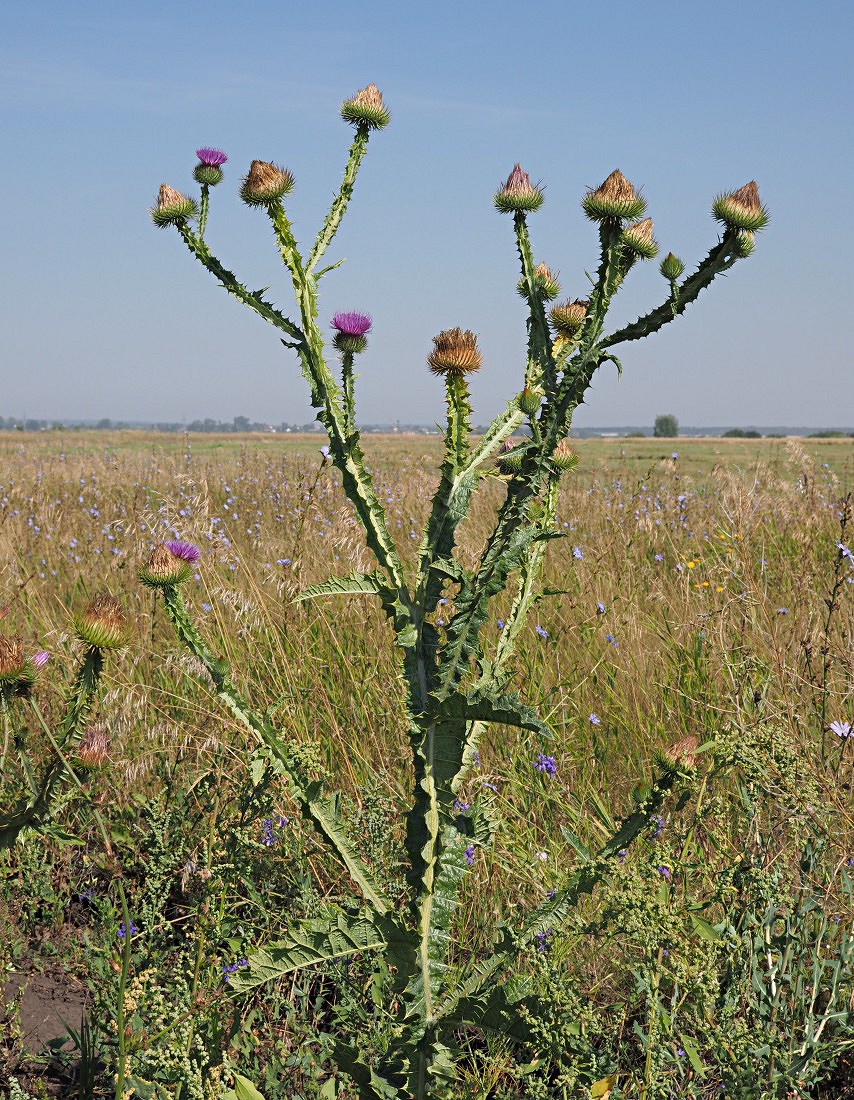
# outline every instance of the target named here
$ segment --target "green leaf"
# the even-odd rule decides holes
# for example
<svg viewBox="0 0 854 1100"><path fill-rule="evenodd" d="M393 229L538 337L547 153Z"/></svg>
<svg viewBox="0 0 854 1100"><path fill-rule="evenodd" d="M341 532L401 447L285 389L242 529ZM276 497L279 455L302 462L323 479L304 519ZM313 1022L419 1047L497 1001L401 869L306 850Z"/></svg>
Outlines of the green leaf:
<svg viewBox="0 0 854 1100"><path fill-rule="evenodd" d="M617 1074L615 1073L594 1083L591 1089L591 1097L595 1100L601 1099L606 1100L616 1084L617 1078Z"/></svg>
<svg viewBox="0 0 854 1100"><path fill-rule="evenodd" d="M350 916L339 910L330 918L319 918L291 929L285 939L247 953L248 967L233 974L229 984L234 991L240 993L299 970L321 963L343 958L373 949L384 948L386 940L367 910L356 916Z"/></svg>
<svg viewBox="0 0 854 1100"><path fill-rule="evenodd" d="M296 596L295 601L299 602L322 596L348 594L371 594L393 599L394 593L379 574L375 572L367 574L358 572L348 577L333 577L324 582L311 586Z"/></svg>
<svg viewBox="0 0 854 1100"><path fill-rule="evenodd" d="M715 929L713 925L702 917L692 913L690 917L694 929L701 939L711 942L718 942L721 938L721 934Z"/></svg>
<svg viewBox="0 0 854 1100"><path fill-rule="evenodd" d="M235 1088L234 1090L237 1100L264 1100L263 1096L249 1080L240 1074L234 1073L234 1080Z"/></svg>
<svg viewBox="0 0 854 1100"><path fill-rule="evenodd" d="M699 1056L698 1048L694 1040L684 1035L680 1034L681 1045L685 1051L691 1065L699 1077L704 1077L706 1074L706 1070Z"/></svg>

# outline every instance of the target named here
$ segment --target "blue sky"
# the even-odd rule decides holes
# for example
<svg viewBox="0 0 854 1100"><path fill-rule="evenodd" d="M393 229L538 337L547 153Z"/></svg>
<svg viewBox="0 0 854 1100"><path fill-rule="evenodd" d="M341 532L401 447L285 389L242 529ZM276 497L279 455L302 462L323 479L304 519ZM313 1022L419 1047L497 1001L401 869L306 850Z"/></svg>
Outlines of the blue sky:
<svg viewBox="0 0 854 1100"><path fill-rule="evenodd" d="M376 329L360 365L359 412L364 421L432 423L443 416L442 386L424 366L434 333L457 324L478 332L485 366L473 385L477 421L490 419L520 386L525 335L511 220L494 212L491 196L517 160L546 189L546 204L530 221L536 257L559 271L566 296L583 296L597 261L595 228L580 214L579 199L617 166L644 192L663 251L673 250L692 268L718 237L708 209L714 196L755 178L773 217L753 256L716 283L680 321L650 340L623 348L624 377L605 365L576 424L649 424L664 411L691 425L854 425L854 375L851 357L854 4L772 2L558 2L302 3L104 3L7 0L0 17L0 93L5 169L0 186L0 243L4 273L0 310L0 415L165 420L210 416L300 422L311 418L305 385L274 332L225 295L188 254L174 231L156 231L147 215L161 181L190 191L195 147L213 144L229 153L225 182L215 191L207 238L224 263L293 312L264 214L243 207L236 190L253 157L286 164L298 181L288 204L299 238L308 247L341 176L351 132L338 115L340 103L371 80L381 87L394 122L372 140L351 209L329 258L348 261L322 283L321 317L345 308L369 311ZM613 313L617 325L661 301L664 285L653 262L632 273Z"/></svg>

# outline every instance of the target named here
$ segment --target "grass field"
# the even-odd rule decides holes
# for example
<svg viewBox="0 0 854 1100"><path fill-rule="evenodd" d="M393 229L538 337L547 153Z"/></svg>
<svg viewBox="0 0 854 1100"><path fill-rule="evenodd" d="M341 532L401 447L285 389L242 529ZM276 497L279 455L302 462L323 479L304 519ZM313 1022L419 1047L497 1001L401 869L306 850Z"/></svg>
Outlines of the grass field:
<svg viewBox="0 0 854 1100"><path fill-rule="evenodd" d="M133 642L109 661L96 720L108 734L108 755L65 800L56 837L4 854L0 917L7 929L0 956L12 976L40 968L74 977L109 1049L106 1000L119 920L114 880L125 882L140 929L137 994L189 1050L198 1039L181 1024L164 1023L167 1002L204 996L218 1005L224 964L272 931L277 904L308 914L343 890L318 847L293 824L293 808L273 782L243 803L250 746L177 645L161 610L135 576L150 549L164 538L188 539L202 548L202 561L185 590L201 629L248 696L282 725L318 774L337 777L370 857L398 893L399 828L391 823L410 798L406 736L401 724L399 671L386 618L367 596L294 603L298 591L330 575L370 569L372 561L333 470L320 459L321 436L182 437L139 433L0 434L0 602L3 630L52 655L37 692L47 717L57 716L76 653L72 613L101 591L119 596L133 623ZM656 753L689 734L704 743L762 743L782 816L761 825L795 829L801 853L804 821L820 818L823 849L837 870L853 857L850 752L830 724L854 721L854 560L840 549L852 545L850 494L854 485L854 440L680 439L583 440L577 444L580 468L565 479L542 595L519 654L516 688L548 721L554 740L493 726L464 798L483 800L496 828L493 846L479 855L454 929L461 956L490 946L495 919L509 920L564 881L578 854L566 837L593 844L607 816L623 814L650 775ZM704 1085L675 1028L656 1067L633 1025L648 1037L649 974L684 991L701 986L712 946L694 942L673 916L673 898L657 916L684 951L682 963L662 963L662 939L638 933L640 911L689 851L676 811L663 837L655 836L621 888L620 932L595 946L589 935L602 914L591 900L571 933L527 964L553 1002L601 1039L575 1059L592 1081L616 1061L625 1077L612 1096L722 1095L713 1073ZM359 996L332 997L325 978L231 1012L242 1028L228 1050L251 1066L266 1097L352 1095L333 1080L316 1033L359 1018ZM402 554L412 567L442 450L438 436L366 436L363 442ZM723 794L700 826L704 864L683 892L721 916L717 884L750 846ZM536 1093L537 1068L524 1075L506 1049L473 1052L459 1096L590 1096L587 1076ZM13 1007L7 1012L6 1073L71 1089L71 1061L39 1066L16 1035ZM486 479L460 544L464 564L478 553L504 488L496 477ZM763 837L763 873L795 874L798 854ZM827 1089L788 1095L842 1097L851 1064L840 1046ZM177 994L165 977L180 937L193 962ZM110 832L106 850L86 811L97 806ZM838 890L827 905L850 928L848 903ZM190 1085L165 1085L151 1096L195 1097ZM499 597L488 629L497 641L506 607ZM36 758L51 754L37 728L27 733ZM245 896L221 868L237 865L239 848ZM538 752L555 758L553 776L535 768ZM140 1009L139 1033L158 1030ZM454 614L452 592L435 619ZM558 1020L544 1045L559 1043Z"/></svg>

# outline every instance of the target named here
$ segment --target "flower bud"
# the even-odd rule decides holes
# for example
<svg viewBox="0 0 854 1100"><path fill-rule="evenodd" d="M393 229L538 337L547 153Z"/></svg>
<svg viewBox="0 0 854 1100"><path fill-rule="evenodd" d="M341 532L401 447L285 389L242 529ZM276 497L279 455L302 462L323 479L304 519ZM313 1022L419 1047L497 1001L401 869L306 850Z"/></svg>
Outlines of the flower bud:
<svg viewBox="0 0 854 1100"><path fill-rule="evenodd" d="M357 354L363 352L367 345L366 335L371 330L372 320L369 315L352 311L335 313L332 319L332 326L336 331L333 341L336 348L342 353Z"/></svg>
<svg viewBox="0 0 854 1100"><path fill-rule="evenodd" d="M241 198L248 206L267 206L281 198L292 190L295 181L293 175L288 169L279 167L271 163L253 159L248 173L244 179L240 191Z"/></svg>
<svg viewBox="0 0 854 1100"><path fill-rule="evenodd" d="M505 183L497 192L494 198L494 203L497 210L503 213L526 212L535 212L542 204L544 197L542 189L532 184L529 176L517 162Z"/></svg>
<svg viewBox="0 0 854 1100"><path fill-rule="evenodd" d="M575 300L566 302L556 306L551 310L550 315L553 327L560 335L571 339L576 336L583 327L586 317L589 303L585 300Z"/></svg>
<svg viewBox="0 0 854 1100"><path fill-rule="evenodd" d="M633 219L642 217L646 208L645 200L637 194L634 187L622 174L619 170L614 170L598 188L589 190L582 202L582 207L588 218L595 221Z"/></svg>
<svg viewBox="0 0 854 1100"><path fill-rule="evenodd" d="M651 218L646 218L625 228L622 235L622 242L626 250L643 259L652 259L657 255L658 247L653 236L653 223Z"/></svg>
<svg viewBox="0 0 854 1100"><path fill-rule="evenodd" d="M157 588L178 585L190 578L192 571L191 566L200 561L200 550L191 543L176 541L169 541L158 545L151 554L145 566L140 570L138 575L141 582L148 587Z"/></svg>
<svg viewBox="0 0 854 1100"><path fill-rule="evenodd" d="M738 232L735 242L734 249L739 258L746 258L751 255L755 248L755 234L750 231L743 230Z"/></svg>
<svg viewBox="0 0 854 1100"><path fill-rule="evenodd" d="M194 178L198 183L213 186L221 182L223 175L221 166L228 160L227 155L221 151L210 147L203 147L195 151L199 161L194 170Z"/></svg>
<svg viewBox="0 0 854 1100"><path fill-rule="evenodd" d="M660 264L660 270L662 275L671 282L677 280L681 276L684 271L684 263L670 251Z"/></svg>
<svg viewBox="0 0 854 1100"><path fill-rule="evenodd" d="M74 623L75 631L81 640L94 648L107 650L121 648L128 644L130 633L126 618L119 602L115 597L106 594L95 597L84 610L75 617Z"/></svg>
<svg viewBox="0 0 854 1100"><path fill-rule="evenodd" d="M108 750L109 741L107 733L101 725L95 725L89 727L85 730L77 747L77 757L81 764L87 767L96 767L109 759Z"/></svg>
<svg viewBox="0 0 854 1100"><path fill-rule="evenodd" d="M751 181L731 194L718 196L713 203L712 212L714 217L729 228L754 232L767 225L769 218L767 210L760 202L756 181Z"/></svg>
<svg viewBox="0 0 854 1100"><path fill-rule="evenodd" d="M388 110L383 103L382 94L375 84L370 83L341 105L341 116L346 122L369 129L382 129L390 122L391 117Z"/></svg>
<svg viewBox="0 0 854 1100"><path fill-rule="evenodd" d="M482 357L476 343L477 337L473 332L456 327L441 332L433 338L434 348L427 360L430 369L437 374L453 374L460 375L477 371L482 366Z"/></svg>
<svg viewBox="0 0 854 1100"><path fill-rule="evenodd" d="M507 474L513 474L518 473L521 468L522 462L522 446L518 445L512 440L508 439L503 442L501 446L501 450L497 461L500 472Z"/></svg>
<svg viewBox="0 0 854 1100"><path fill-rule="evenodd" d="M535 415L539 409L542 401L543 395L542 391L526 387L517 397L517 403L522 412L531 417Z"/></svg>
<svg viewBox="0 0 854 1100"><path fill-rule="evenodd" d="M560 292L560 287L557 280L545 263L541 263L534 269L534 287L544 301L550 301L557 297ZM528 288L527 279L521 278L517 285L518 292L525 299L528 295Z"/></svg>
<svg viewBox="0 0 854 1100"><path fill-rule="evenodd" d="M194 200L185 196L168 185L164 183L160 188L156 205L151 212L152 219L158 227L165 227L172 224L179 224L197 215L197 205Z"/></svg>
<svg viewBox="0 0 854 1100"><path fill-rule="evenodd" d="M561 471L566 471L574 469L579 465L579 458L577 454L573 452L571 444L568 438L564 438L558 444L552 456L552 460L557 469Z"/></svg>

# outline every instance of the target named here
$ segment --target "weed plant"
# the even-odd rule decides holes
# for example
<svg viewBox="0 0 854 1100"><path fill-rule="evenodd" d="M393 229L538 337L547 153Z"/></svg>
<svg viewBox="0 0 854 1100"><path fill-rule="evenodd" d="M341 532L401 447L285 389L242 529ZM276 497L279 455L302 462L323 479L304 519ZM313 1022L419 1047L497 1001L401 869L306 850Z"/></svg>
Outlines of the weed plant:
<svg viewBox="0 0 854 1100"><path fill-rule="evenodd" d="M330 440L320 457L272 461L247 450L228 467L157 455L121 457L93 475L82 456L54 455L42 477L5 484L1 533L11 624L1 656L6 743L5 891L10 909L34 886L34 908L16 918L20 938L59 924L76 894L76 950L94 993L87 1021L71 1035L78 1095L193 1097L499 1097L842 1096L851 1059L852 918L850 865L851 599L850 502L832 474L793 449L788 470L688 477L676 451L649 466L582 481L566 433L593 374L619 344L651 334L678 316L716 275L750 253L766 217L753 183L714 202L723 235L691 276L671 253L662 262L666 300L632 325L609 334L606 309L633 266L656 252L642 197L619 172L585 197L584 211L599 225L601 264L588 296L562 302L550 269L534 263L526 221L543 196L517 165L494 201L513 221L530 336L523 388L480 439L471 438L467 375L481 365L475 335L459 328L440 332L427 362L445 380L448 416L438 488L427 464L410 459L392 469L366 463L355 422L354 361L365 349L371 319L351 311L333 316L341 383L329 371L317 314L319 266L345 212L370 135L389 120L379 92L371 85L341 109L356 131L342 186L309 255L299 253L282 200L294 183L289 170L254 161L240 194L268 215L297 299L299 322L243 286L212 253L205 238L211 190L222 179L223 154L199 150L199 203L163 185L155 212L232 294L279 329L297 355ZM37 673L22 637L39 622L56 676L79 661L67 704ZM104 650L130 648L110 669L107 691L99 689ZM97 592L108 579L132 614ZM173 655L168 626L186 650Z"/></svg>

